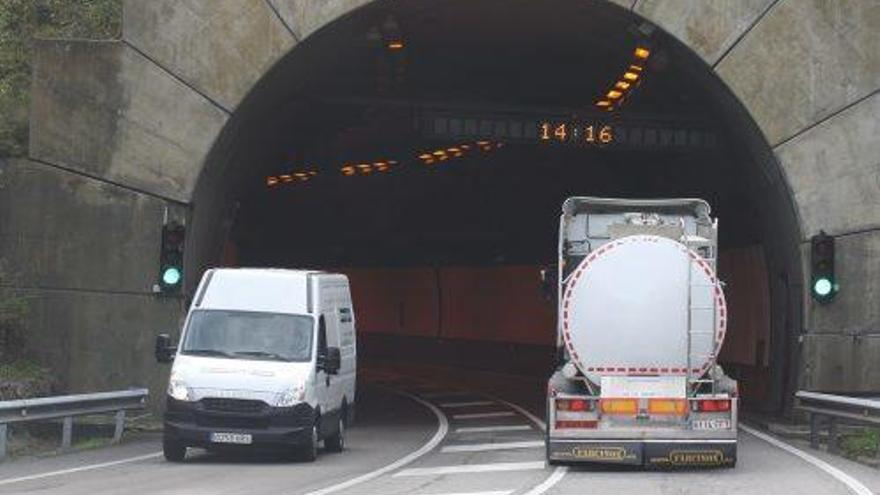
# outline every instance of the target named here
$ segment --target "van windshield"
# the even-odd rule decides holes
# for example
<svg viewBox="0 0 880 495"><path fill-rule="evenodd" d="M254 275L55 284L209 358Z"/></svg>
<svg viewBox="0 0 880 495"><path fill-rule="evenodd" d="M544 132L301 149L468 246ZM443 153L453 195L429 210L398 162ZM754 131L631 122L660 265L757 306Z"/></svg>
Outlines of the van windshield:
<svg viewBox="0 0 880 495"><path fill-rule="evenodd" d="M305 362L310 360L313 335L313 320L312 316L254 312L219 310L196 310L191 315L181 352L188 355L198 355L239 359L260 359L286 361Z"/></svg>

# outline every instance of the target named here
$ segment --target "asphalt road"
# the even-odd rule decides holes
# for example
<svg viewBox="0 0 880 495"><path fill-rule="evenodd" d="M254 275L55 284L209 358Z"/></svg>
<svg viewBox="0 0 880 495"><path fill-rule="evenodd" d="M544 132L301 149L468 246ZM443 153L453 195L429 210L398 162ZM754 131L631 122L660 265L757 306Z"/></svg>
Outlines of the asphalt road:
<svg viewBox="0 0 880 495"><path fill-rule="evenodd" d="M798 446L792 447L770 438L744 431L740 434L739 463L735 469L667 471L597 468L553 468L544 466L541 421L517 405L484 395L455 393L420 384L391 380L387 385L397 390L369 387L359 399L359 424L348 432L348 450L342 454L323 454L315 464L305 464L269 455L245 456L212 455L194 450L183 464L166 463L161 457L158 436L136 438L119 446L46 458L14 461L0 465L0 493L57 494L265 494L352 495L519 495L603 493L733 495L785 493L822 494L880 493L880 474L875 470ZM422 399L398 394L406 390Z"/></svg>

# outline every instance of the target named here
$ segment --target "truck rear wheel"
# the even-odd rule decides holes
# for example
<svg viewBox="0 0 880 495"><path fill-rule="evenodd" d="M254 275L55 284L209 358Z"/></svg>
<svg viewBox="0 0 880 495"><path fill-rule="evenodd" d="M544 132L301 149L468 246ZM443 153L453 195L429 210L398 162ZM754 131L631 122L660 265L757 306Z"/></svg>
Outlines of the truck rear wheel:
<svg viewBox="0 0 880 495"><path fill-rule="evenodd" d="M179 442L171 440L167 438L163 438L163 453L165 460L172 462L182 462L185 458L187 449L185 445Z"/></svg>

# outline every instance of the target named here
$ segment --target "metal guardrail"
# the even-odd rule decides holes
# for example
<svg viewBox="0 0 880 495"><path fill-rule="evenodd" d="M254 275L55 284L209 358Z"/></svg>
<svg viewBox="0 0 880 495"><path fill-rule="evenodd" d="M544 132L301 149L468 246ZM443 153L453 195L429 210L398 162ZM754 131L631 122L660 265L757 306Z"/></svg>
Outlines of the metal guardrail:
<svg viewBox="0 0 880 495"><path fill-rule="evenodd" d="M795 394L798 400L797 409L808 413L810 425L810 446L816 450L819 446L819 434L824 422L828 429L828 451L832 453L839 453L839 426L840 422L880 426L880 398L861 398L804 391L800 391ZM877 455L880 456L880 448Z"/></svg>
<svg viewBox="0 0 880 495"><path fill-rule="evenodd" d="M66 450L71 444L74 417L79 416L106 413L115 413L115 425L113 442L118 442L121 438L124 429L125 411L144 408L148 394L148 389L135 389L129 390L88 394L82 394L8 401L0 401L0 460L6 456L8 425L17 423L63 418L61 447Z"/></svg>

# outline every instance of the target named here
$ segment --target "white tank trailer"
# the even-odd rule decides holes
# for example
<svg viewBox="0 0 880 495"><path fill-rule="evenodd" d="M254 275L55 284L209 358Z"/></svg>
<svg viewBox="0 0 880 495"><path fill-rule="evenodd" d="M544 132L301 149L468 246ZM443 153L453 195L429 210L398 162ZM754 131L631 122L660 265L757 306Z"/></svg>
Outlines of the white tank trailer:
<svg viewBox="0 0 880 495"><path fill-rule="evenodd" d="M715 363L724 339L729 316L721 284L716 275L717 243L717 221L711 217L709 203L698 199L631 200L573 197L563 203L560 227L558 272L553 276L544 271L545 280L558 279L558 366L548 383L547 459L550 464L584 462L666 467L683 466L734 466L736 462L737 414L737 384Z"/></svg>

